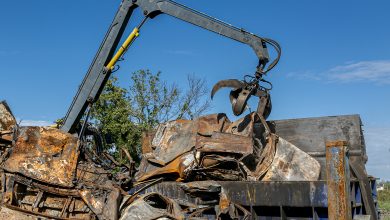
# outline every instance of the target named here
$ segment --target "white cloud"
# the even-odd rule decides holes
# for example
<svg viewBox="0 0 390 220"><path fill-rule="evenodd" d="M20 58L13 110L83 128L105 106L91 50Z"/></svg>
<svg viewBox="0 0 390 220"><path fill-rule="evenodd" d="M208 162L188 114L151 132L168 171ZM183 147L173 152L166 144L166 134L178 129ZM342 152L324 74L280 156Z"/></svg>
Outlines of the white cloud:
<svg viewBox="0 0 390 220"><path fill-rule="evenodd" d="M372 61L349 62L343 65L336 66L328 70L323 72L315 73L312 71L307 71L302 73L294 72L287 74L288 77L294 77L299 79L318 80L322 80L328 82L348 83L359 82L369 82L377 84L390 84L390 60L376 60Z"/></svg>
<svg viewBox="0 0 390 220"><path fill-rule="evenodd" d="M364 128L364 134L366 145L368 157L368 161L366 165L369 174L382 179L390 180L390 159L389 161L390 155L390 127L372 127L368 126Z"/></svg>
<svg viewBox="0 0 390 220"><path fill-rule="evenodd" d="M326 73L331 80L335 80L343 82L348 82L365 81L372 82L380 84L390 84L390 60L385 61L365 61L354 63L349 64L341 66L337 66L331 69Z"/></svg>
<svg viewBox="0 0 390 220"><path fill-rule="evenodd" d="M23 126L48 126L53 124L55 123L47 121L39 120L20 120L20 125Z"/></svg>

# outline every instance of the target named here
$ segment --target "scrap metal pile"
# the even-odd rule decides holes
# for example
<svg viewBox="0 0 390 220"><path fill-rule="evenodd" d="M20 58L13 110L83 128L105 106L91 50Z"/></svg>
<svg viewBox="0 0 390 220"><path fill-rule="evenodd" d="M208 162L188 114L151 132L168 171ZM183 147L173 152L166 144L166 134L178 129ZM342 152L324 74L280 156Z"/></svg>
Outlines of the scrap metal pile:
<svg viewBox="0 0 390 220"><path fill-rule="evenodd" d="M225 181L241 181L246 180L250 181L297 180L318 180L320 166L317 161L290 143L272 133L267 126L254 126L260 120L257 113L252 113L235 122L230 122L225 114L215 114L202 117L196 120L181 120L173 121L160 125L155 133L144 138L143 157L139 170L135 177L136 181L140 182L163 176L166 179L183 182L208 180Z"/></svg>
<svg viewBox="0 0 390 220"><path fill-rule="evenodd" d="M111 171L115 166L109 163L107 158L106 163L96 163L88 150L78 138L54 128L42 127L19 127L13 115L5 102L0 102L0 141L1 157L0 161L1 169L1 206L0 219L25 219L28 215L59 219L71 218L76 219L119 219L119 206L123 195L128 194L120 187L124 180L124 173L129 178L129 170L124 166L115 176ZM15 215L14 211L21 212L26 215Z"/></svg>
<svg viewBox="0 0 390 220"><path fill-rule="evenodd" d="M249 217L250 213L242 206L232 203L217 181L291 181L318 180L320 172L320 164L307 154L282 138L275 135L257 113L252 113L237 121L231 123L225 114L215 114L201 117L195 120L178 120L161 124L156 131L144 135L142 149L143 157L137 173L133 175L132 164L121 165L108 154L104 153L97 154L91 143L55 128L41 127L19 127L6 102L0 102L0 137L1 205L0 218L24 219L28 216L36 216L59 219L173 219L198 218L206 215L221 219L236 219L240 216ZM144 193L147 188L162 181L173 181L182 182L181 189L191 200L181 201L166 197L157 193ZM25 213L24 217L18 218L14 211Z"/></svg>

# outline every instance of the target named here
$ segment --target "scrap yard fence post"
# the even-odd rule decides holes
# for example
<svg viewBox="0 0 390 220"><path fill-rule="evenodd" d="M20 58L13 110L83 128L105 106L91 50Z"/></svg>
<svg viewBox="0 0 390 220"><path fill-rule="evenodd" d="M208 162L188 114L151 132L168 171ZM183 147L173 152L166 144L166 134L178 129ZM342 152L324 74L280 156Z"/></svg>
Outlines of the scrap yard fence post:
<svg viewBox="0 0 390 220"><path fill-rule="evenodd" d="M326 143L326 173L327 177L328 199L328 218L331 220L348 220L352 219L351 205L350 200L350 175L348 159L347 154L347 141L333 141Z"/></svg>

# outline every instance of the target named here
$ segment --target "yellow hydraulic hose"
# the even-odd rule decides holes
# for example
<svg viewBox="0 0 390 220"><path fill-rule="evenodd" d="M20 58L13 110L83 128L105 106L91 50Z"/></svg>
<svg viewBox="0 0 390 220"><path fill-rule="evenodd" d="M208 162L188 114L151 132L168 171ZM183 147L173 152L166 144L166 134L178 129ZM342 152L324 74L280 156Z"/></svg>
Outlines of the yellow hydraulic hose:
<svg viewBox="0 0 390 220"><path fill-rule="evenodd" d="M119 49L111 60L106 66L107 70L111 71L114 67L116 63L121 57L131 44L134 40L135 38L139 36L139 28L136 27L131 33Z"/></svg>

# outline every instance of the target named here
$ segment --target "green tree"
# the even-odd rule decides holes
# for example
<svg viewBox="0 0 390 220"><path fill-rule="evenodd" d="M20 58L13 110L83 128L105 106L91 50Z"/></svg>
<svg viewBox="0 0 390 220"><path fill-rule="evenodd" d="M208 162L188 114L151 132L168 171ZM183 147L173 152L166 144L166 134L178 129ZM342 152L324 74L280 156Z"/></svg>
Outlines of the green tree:
<svg viewBox="0 0 390 220"><path fill-rule="evenodd" d="M208 93L205 80L198 78L193 75L188 76L187 81L186 89L182 89L175 84L168 84L161 80L161 72L153 73L148 70L140 70L131 74L130 87L126 89L119 86L117 77L112 76L105 87L103 92L98 101L94 106L92 110L92 120L100 129L104 136L110 136L116 147L111 149L118 158L118 148L127 148L135 161L139 161L141 149L141 141L142 133L148 131L155 129L158 124L171 120L178 119L194 119L209 109L210 105L209 99L205 97L209 94Z"/></svg>
<svg viewBox="0 0 390 220"><path fill-rule="evenodd" d="M137 125L130 121L131 112L130 104L128 101L128 91L125 89L118 86L117 81L118 80L114 75L107 83L99 99L92 108L91 116L92 120L99 128L104 137L109 136L115 144L116 148L113 149L116 157L118 157L118 147L123 147L129 150L132 157L136 159L138 154L135 148L130 147L137 144L141 136L141 132Z"/></svg>

